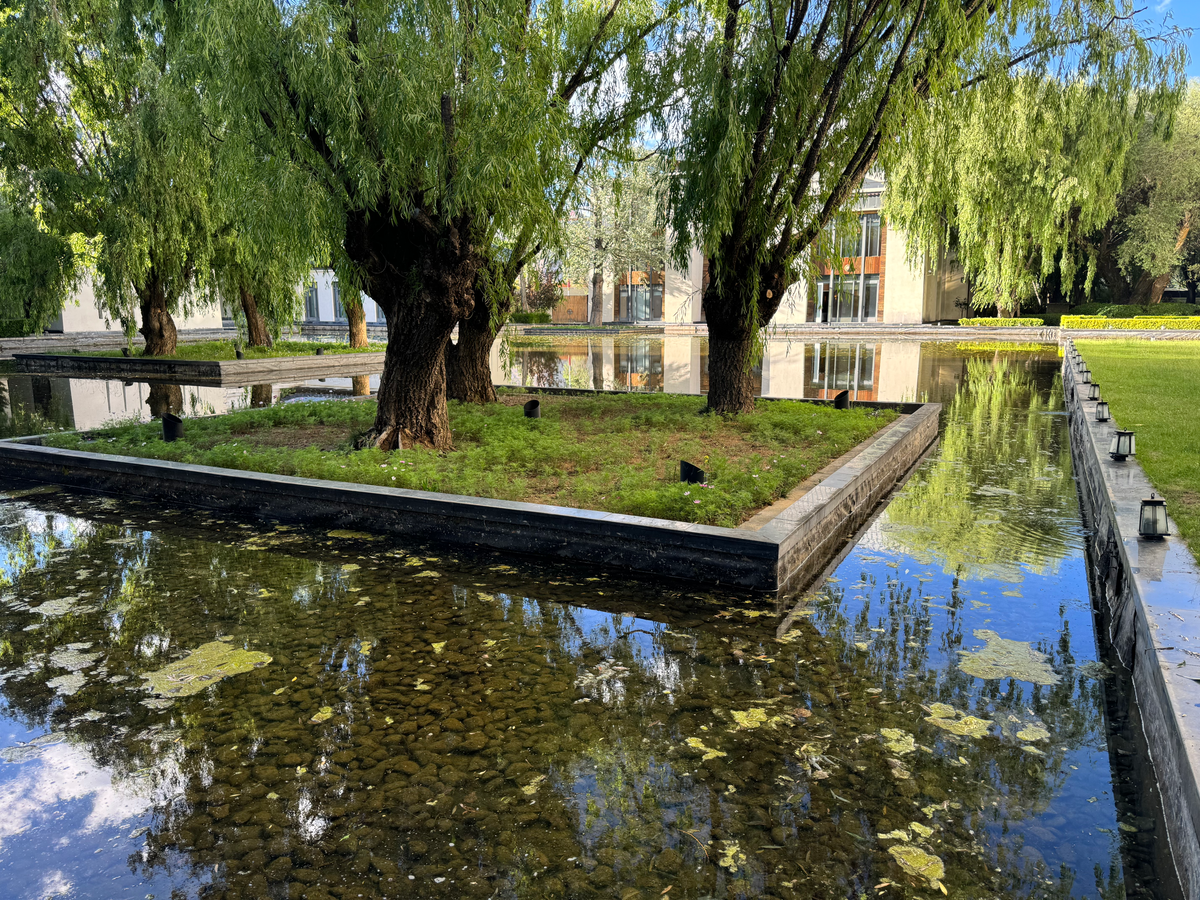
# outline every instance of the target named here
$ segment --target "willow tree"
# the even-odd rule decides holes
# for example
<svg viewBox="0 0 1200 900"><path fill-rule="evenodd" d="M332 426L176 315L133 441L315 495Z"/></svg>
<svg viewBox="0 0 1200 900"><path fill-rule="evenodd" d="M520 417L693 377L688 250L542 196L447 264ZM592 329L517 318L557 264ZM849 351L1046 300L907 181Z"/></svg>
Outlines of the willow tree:
<svg viewBox="0 0 1200 900"><path fill-rule="evenodd" d="M666 188L679 263L697 244L709 261L709 282L702 299L710 341L710 409L731 413L754 407L750 367L760 333L778 309L786 290L795 283L827 224L848 204L866 172L885 154L905 142L910 122L940 101L991 79L1052 72L1067 82L1080 77L1101 85L1124 81L1118 71L1126 64L1149 68L1154 55L1129 20L1114 14L1124 10L1125 0L1100 0L1083 5L1040 0L961 0L940 4L922 0L850 0L840 3L799 0L725 0L697 36L706 46L697 64L680 82L690 98L684 114L666 130L676 163Z"/></svg>
<svg viewBox="0 0 1200 900"><path fill-rule="evenodd" d="M551 215L523 216L507 229L495 210L477 209L472 216L477 228L473 240L479 260L473 287L473 309L459 324L458 341L447 345L448 394L451 398L471 402L496 401L490 366L490 349L513 309L513 285L531 260L548 249L561 246L566 212L578 201L586 174L597 167L597 158L619 162L627 157L638 129L652 112L660 114L675 92L674 72L687 48L680 44L675 26L683 4L678 0L615 0L600 4L567 2L559 13L545 21L546 40L558 46L552 68L543 69L532 60L515 61L529 82L539 86L538 106L527 114L559 124L558 141L544 141L541 164L559 172L546 199Z"/></svg>
<svg viewBox="0 0 1200 900"><path fill-rule="evenodd" d="M230 138L251 146L259 177L293 209L314 217L332 249L339 281L369 294L387 318L388 344L379 388L377 418L361 442L385 449L416 443L446 450L452 446L446 406L445 350L455 325L471 315L475 302L474 285L485 237L554 229L553 186L569 178L569 165L560 151L569 119L567 103L546 103L546 83L559 69L564 34L573 34L581 13L562 2L531 5L517 0L340 2L309 0L284 5L251 0L195 0L187 9L206 62L204 88L214 114L227 121ZM260 227L278 226L280 216L271 213Z"/></svg>
<svg viewBox="0 0 1200 900"><path fill-rule="evenodd" d="M3 191L0 185L0 320L21 321L23 333L39 332L61 312L78 280L77 250L68 237L51 231L39 220L36 209L29 209L14 192Z"/></svg>
<svg viewBox="0 0 1200 900"><path fill-rule="evenodd" d="M1102 229L1116 213L1128 157L1143 127L1157 132L1174 109L1178 81L1171 73L1172 59L1160 58L1152 65L1124 65L1103 79L1063 82L1055 78L1026 76L1009 79L991 79L919 110L908 119L907 139L886 154L888 185L886 208L890 223L908 233L909 252L937 259L943 249L951 248L972 284L972 303L980 308L996 304L1002 316L1019 315L1022 302L1045 299L1047 281L1057 282L1068 295L1078 280L1084 295L1090 294L1098 269L1097 255L1082 250L1081 238Z"/></svg>
<svg viewBox="0 0 1200 900"><path fill-rule="evenodd" d="M177 342L173 313L187 312L204 300L194 288L211 251L208 148L192 128L179 128L181 109L169 75L167 50L155 15L147 13L130 18L118 14L121 4L18 0L3 11L5 24L0 33L0 79L5 95L0 110L0 160L10 176L28 179L40 213L51 232L87 238L97 282L97 302L105 313L122 321L130 333L139 318L148 356L173 353Z"/></svg>

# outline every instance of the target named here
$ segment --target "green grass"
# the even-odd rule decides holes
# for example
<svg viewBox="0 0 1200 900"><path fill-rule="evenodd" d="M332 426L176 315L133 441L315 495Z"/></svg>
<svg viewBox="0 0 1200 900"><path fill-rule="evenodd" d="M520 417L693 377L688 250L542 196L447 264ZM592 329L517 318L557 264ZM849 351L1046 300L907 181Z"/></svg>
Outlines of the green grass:
<svg viewBox="0 0 1200 900"><path fill-rule="evenodd" d="M1075 344L1087 362L1116 423L1137 433L1137 459L1160 494L1167 499L1169 513L1194 552L1200 549L1200 443L1200 418L1196 413L1196 402L1200 394L1200 342L1188 341L1079 340Z"/></svg>
<svg viewBox="0 0 1200 900"><path fill-rule="evenodd" d="M499 403L484 406L450 403L450 417L456 449L446 455L424 449L353 451L352 439L372 424L376 403L334 401L300 402L185 421L185 440L164 444L159 422L116 426L85 435L73 433L46 438L53 446L297 476L550 504L728 526L740 523L895 418L894 411L838 410L794 401L762 401L755 412L731 418L699 414L702 399L667 395L542 397L543 418L525 419L520 404L526 396L506 392ZM679 484L679 460L696 464L708 473L709 486Z"/></svg>
<svg viewBox="0 0 1200 900"><path fill-rule="evenodd" d="M307 341L279 340L270 348L260 348L245 346L243 350L246 359L257 359L311 355L320 347L328 354L337 354L371 352L382 352L386 346L381 343L370 344L367 348L352 349L346 343ZM148 358L215 361L236 359L236 343L230 339L188 343L179 342L175 355ZM94 356L122 357L121 349L112 350L90 352L82 355ZM135 348L133 357L143 357L142 348ZM58 351L70 355L71 351Z"/></svg>

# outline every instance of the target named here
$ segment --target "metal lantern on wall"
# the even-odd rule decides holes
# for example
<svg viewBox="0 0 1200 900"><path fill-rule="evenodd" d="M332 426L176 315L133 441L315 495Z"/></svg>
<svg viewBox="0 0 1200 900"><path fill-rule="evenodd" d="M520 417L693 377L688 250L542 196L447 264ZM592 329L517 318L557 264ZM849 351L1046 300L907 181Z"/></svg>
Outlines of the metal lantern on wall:
<svg viewBox="0 0 1200 900"><path fill-rule="evenodd" d="M1088 385L1087 397L1085 398L1090 401L1100 401L1099 383L1093 382Z"/></svg>
<svg viewBox="0 0 1200 900"><path fill-rule="evenodd" d="M1090 369L1084 368L1080 376L1082 384L1087 384L1091 383L1091 373Z"/></svg>
<svg viewBox="0 0 1200 900"><path fill-rule="evenodd" d="M1135 454L1136 445L1135 440L1135 432L1116 430L1111 440L1109 453L1111 458L1118 461L1124 461L1127 457Z"/></svg>
<svg viewBox="0 0 1200 900"><path fill-rule="evenodd" d="M1165 501L1152 493L1150 497L1142 500L1141 504L1139 522L1139 535L1146 538L1159 539L1169 534L1166 506Z"/></svg>
<svg viewBox="0 0 1200 900"><path fill-rule="evenodd" d="M1099 400L1097 404L1096 411L1096 421L1101 422L1106 422L1110 419L1108 401Z"/></svg>

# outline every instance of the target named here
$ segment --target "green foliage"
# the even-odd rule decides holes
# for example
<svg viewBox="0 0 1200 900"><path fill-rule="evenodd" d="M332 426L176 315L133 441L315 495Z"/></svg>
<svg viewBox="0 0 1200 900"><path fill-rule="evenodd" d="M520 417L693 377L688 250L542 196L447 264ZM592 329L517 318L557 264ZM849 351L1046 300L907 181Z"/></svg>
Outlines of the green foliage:
<svg viewBox="0 0 1200 900"><path fill-rule="evenodd" d="M274 342L271 347L242 347L245 359L261 359L313 355L319 348L329 355L369 352L383 352L385 344L375 344L362 348L351 348L347 344L315 341L280 340ZM237 342L230 340L217 340L186 343L180 341L175 353L165 357L154 357L161 359L203 360L236 360ZM92 352L91 356L115 357L124 355L118 350ZM135 352L133 356L138 357L143 353ZM66 354L70 351L59 351Z"/></svg>
<svg viewBox="0 0 1200 900"><path fill-rule="evenodd" d="M959 325L963 326L1008 327L1039 327L1045 324L1043 318L964 318L959 320Z"/></svg>
<svg viewBox="0 0 1200 900"><path fill-rule="evenodd" d="M909 255L938 259L945 248L952 247L972 286L972 303L979 309L996 303L1003 314L1018 314L1021 304L1037 297L1048 277L1056 276L1068 294L1081 264L1076 238L1101 228L1114 216L1126 160L1144 121L1158 122L1172 111L1181 79L1177 55L1156 56L1127 23L1112 36L1111 56L1092 77L1064 80L1057 75L989 78L970 90L953 93L918 110L909 120L906 139L884 150L882 157L888 176L887 211L892 223L907 232ZM1085 275L1085 293L1090 291L1095 272L1094 258Z"/></svg>
<svg viewBox="0 0 1200 900"><path fill-rule="evenodd" d="M890 411L839 410L796 401L762 403L754 413L730 419L698 415L698 399L664 395L542 398L543 419L525 419L519 405L449 404L457 450L444 454L422 449L350 451L351 435L370 426L375 414L374 402L301 402L186 421L183 441L162 443L158 422L109 428L87 435L74 434L50 439L57 446L263 472L513 500L523 500L720 525L735 525L895 418ZM328 449L269 446L291 429L329 426ZM678 482L679 459L689 459L708 472L708 486L684 485Z"/></svg>
<svg viewBox="0 0 1200 900"><path fill-rule="evenodd" d="M28 319L0 319L0 338L14 338L27 336L35 333L36 327L35 322Z"/></svg>
<svg viewBox="0 0 1200 900"><path fill-rule="evenodd" d="M1167 135L1146 126L1130 157L1125 191L1133 202L1130 210L1122 219L1124 237L1117 254L1122 269L1128 274L1140 271L1154 277L1169 274L1182 264L1188 265L1192 281L1200 277L1200 202L1200 80L1191 80L1171 132Z"/></svg>
<svg viewBox="0 0 1200 900"><path fill-rule="evenodd" d="M1123 428L1137 430L1137 460L1160 494L1167 500L1169 513L1194 554L1200 546L1200 459L1195 449L1200 439L1200 423L1195 414L1196 397L1200 395L1200 341L1144 341L1107 339L1076 342L1096 381L1103 384L1103 393L1115 422Z"/></svg>
<svg viewBox="0 0 1200 900"><path fill-rule="evenodd" d="M1200 316L1139 316L1131 318L1108 318L1101 316L1088 316L1066 315L1061 318L1061 327L1068 329L1137 330L1200 330Z"/></svg>
<svg viewBox="0 0 1200 900"><path fill-rule="evenodd" d="M48 231L31 211L23 210L0 194L0 322L8 320L21 326L18 331L15 324L0 325L0 330L14 332L3 336L19 336L40 331L60 313L77 281L77 259L72 243L61 235Z"/></svg>
<svg viewBox="0 0 1200 900"><path fill-rule="evenodd" d="M1151 305L1140 305L1134 304L1116 305L1100 303L1089 303L1073 307L1070 314L1074 316L1096 316L1108 318L1128 318L1147 315L1170 316L1184 316L1197 314L1200 310L1196 305L1183 303L1163 303Z"/></svg>
<svg viewBox="0 0 1200 900"><path fill-rule="evenodd" d="M516 324L550 324L552 320L550 312L513 312L510 317L510 321Z"/></svg>

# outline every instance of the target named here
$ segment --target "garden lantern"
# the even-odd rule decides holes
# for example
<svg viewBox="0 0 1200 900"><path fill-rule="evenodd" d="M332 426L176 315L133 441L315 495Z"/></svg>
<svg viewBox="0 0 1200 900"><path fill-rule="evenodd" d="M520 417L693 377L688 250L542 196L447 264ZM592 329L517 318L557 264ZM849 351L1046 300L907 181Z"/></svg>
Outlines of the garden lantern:
<svg viewBox="0 0 1200 900"><path fill-rule="evenodd" d="M1152 493L1149 498L1142 499L1141 504L1139 522L1139 536L1154 539L1160 539L1169 534L1165 501Z"/></svg>
<svg viewBox="0 0 1200 900"><path fill-rule="evenodd" d="M1090 369L1086 368L1082 370L1080 377L1083 384L1087 384L1091 383L1091 374Z"/></svg>
<svg viewBox="0 0 1200 900"><path fill-rule="evenodd" d="M1135 454L1135 432L1116 430L1113 435L1110 446L1110 457L1117 461L1124 461L1127 457Z"/></svg>
<svg viewBox="0 0 1200 900"><path fill-rule="evenodd" d="M1095 382L1089 384L1086 399L1090 401L1099 401L1100 397L1099 384Z"/></svg>
<svg viewBox="0 0 1200 900"><path fill-rule="evenodd" d="M1100 400L1097 404L1096 411L1096 421L1101 422L1105 422L1109 421L1109 406L1107 401Z"/></svg>

